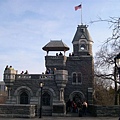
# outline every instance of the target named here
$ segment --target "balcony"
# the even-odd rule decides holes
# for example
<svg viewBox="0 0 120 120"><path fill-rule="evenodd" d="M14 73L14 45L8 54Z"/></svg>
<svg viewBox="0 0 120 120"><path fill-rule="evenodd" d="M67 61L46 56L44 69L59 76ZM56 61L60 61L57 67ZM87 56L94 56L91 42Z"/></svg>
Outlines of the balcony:
<svg viewBox="0 0 120 120"><path fill-rule="evenodd" d="M32 79L30 80L36 79L49 80L53 80L54 78L54 74L17 74L16 76L16 80L29 80Z"/></svg>

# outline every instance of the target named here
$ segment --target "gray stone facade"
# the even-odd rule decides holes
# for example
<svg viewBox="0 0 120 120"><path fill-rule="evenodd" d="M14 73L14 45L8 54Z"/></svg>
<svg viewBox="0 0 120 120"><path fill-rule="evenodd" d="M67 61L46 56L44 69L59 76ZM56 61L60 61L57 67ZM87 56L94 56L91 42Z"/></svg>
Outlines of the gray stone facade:
<svg viewBox="0 0 120 120"><path fill-rule="evenodd" d="M47 55L45 57L45 63L46 69L50 68L52 72L53 73L47 74L18 74L17 70L13 69L14 68L10 69L4 71L4 81L8 89L8 99L6 103L9 104L27 104L36 105L37 110L37 114L39 114L40 103L41 99L41 93L40 82L44 83L42 95L43 95L42 107L43 111L42 109L44 115L52 115L56 116L65 115L66 113L66 103L70 98L70 100L74 100L76 103L79 99L82 101L87 100L88 104L92 104L93 102L92 93L93 95L94 71L93 67L94 68L92 52L92 41L86 26L84 25L79 25L78 27L75 35L72 42L73 44L73 54L68 56L62 55L49 56L48 52L53 50L54 52L58 47L59 52L63 50L64 53L69 49L66 45L62 46L57 46L52 49L52 47L49 47L49 44L43 49L47 51ZM54 68L56 68L56 71L54 71Z"/></svg>
<svg viewBox="0 0 120 120"><path fill-rule="evenodd" d="M13 104L0 104L0 117L8 117L6 118L10 117L14 117L13 118L15 117L24 118L31 118L35 117L35 105L27 105Z"/></svg>
<svg viewBox="0 0 120 120"><path fill-rule="evenodd" d="M89 112L90 112L92 116L99 117L116 117L120 116L120 106L117 105L109 106L95 105L89 105Z"/></svg>

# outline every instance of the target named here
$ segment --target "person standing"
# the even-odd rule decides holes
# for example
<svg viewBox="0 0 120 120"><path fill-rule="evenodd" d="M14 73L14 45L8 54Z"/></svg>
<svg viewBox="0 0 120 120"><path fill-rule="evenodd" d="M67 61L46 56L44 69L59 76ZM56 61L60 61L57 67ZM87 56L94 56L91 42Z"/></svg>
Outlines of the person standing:
<svg viewBox="0 0 120 120"><path fill-rule="evenodd" d="M8 65L6 65L5 71L8 70Z"/></svg>
<svg viewBox="0 0 120 120"><path fill-rule="evenodd" d="M66 112L70 112L71 108L71 103L70 99L69 99L66 104Z"/></svg>
<svg viewBox="0 0 120 120"><path fill-rule="evenodd" d="M81 117L82 117L82 103L80 99L77 104L78 112L78 116Z"/></svg>
<svg viewBox="0 0 120 120"><path fill-rule="evenodd" d="M86 101L84 101L82 105L83 107L82 106L83 114L84 115L86 115L87 111L87 107L88 105Z"/></svg>
<svg viewBox="0 0 120 120"><path fill-rule="evenodd" d="M25 70L27 71L23 74L28 74L28 70Z"/></svg>

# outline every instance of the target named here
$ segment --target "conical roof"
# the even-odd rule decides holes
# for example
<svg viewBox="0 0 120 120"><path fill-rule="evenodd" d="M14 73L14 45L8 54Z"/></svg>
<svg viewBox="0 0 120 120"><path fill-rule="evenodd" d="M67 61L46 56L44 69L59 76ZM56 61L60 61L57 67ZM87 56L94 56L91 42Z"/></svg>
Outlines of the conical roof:
<svg viewBox="0 0 120 120"><path fill-rule="evenodd" d="M89 41L92 41L92 39L89 33L86 25L78 25L77 30L73 39L72 43L76 41L78 41L84 36L85 39Z"/></svg>
<svg viewBox="0 0 120 120"><path fill-rule="evenodd" d="M47 44L42 48L42 49L46 51L65 51L69 50L69 48L66 44L61 41L63 40L52 40Z"/></svg>

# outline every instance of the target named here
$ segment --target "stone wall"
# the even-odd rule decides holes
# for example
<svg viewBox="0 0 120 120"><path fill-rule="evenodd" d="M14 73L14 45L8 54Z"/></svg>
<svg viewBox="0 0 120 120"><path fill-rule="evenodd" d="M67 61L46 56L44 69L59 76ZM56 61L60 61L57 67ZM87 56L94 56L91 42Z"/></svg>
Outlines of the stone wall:
<svg viewBox="0 0 120 120"><path fill-rule="evenodd" d="M35 117L35 105L27 105L13 104L0 104L0 117L11 117L15 118L13 117L26 118L31 118Z"/></svg>
<svg viewBox="0 0 120 120"><path fill-rule="evenodd" d="M93 105L89 105L88 110L91 114L92 116L99 117L118 117L120 113L120 106L119 105L107 106Z"/></svg>
<svg viewBox="0 0 120 120"><path fill-rule="evenodd" d="M84 99L87 100L88 103L91 104L92 104L92 101L93 99L88 92L88 88L93 88L93 81L94 79L92 67L93 67L92 64L92 56L88 56L90 55L86 56L71 56L67 58L66 66L66 70L67 69L69 74L68 75L68 82L65 89L65 100L67 101L69 98L70 94L76 91L77 91L81 92L84 96L83 99L81 95L82 100L81 98L82 102ZM78 72L82 74L81 83L77 83L77 81L75 85L73 82L73 81L72 77L73 73L78 73Z"/></svg>

